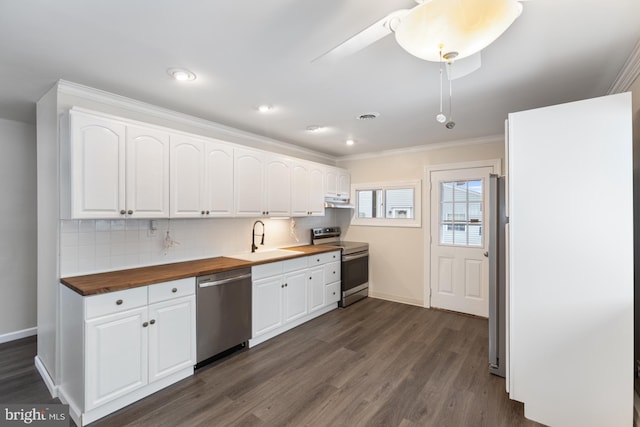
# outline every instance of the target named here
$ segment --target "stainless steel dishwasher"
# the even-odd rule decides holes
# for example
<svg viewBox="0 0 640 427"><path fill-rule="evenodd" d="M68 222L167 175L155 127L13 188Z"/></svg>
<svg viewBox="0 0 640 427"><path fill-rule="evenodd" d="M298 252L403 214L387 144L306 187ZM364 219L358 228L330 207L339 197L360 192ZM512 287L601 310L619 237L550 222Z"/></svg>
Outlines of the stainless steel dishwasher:
<svg viewBox="0 0 640 427"><path fill-rule="evenodd" d="M243 268L197 277L197 367L201 366L203 362L220 353L238 346L244 346L251 337L252 286L251 279L251 268Z"/></svg>

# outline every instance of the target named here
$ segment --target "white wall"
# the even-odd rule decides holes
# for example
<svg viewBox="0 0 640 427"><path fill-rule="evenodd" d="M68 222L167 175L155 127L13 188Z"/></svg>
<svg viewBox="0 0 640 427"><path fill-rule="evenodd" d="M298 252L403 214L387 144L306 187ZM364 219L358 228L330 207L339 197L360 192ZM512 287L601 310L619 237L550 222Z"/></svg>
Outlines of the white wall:
<svg viewBox="0 0 640 427"><path fill-rule="evenodd" d="M458 145L448 148L413 150L372 157L339 160L339 165L348 169L351 174L352 184L372 182L422 180L423 193L422 206L422 228L413 228L350 226L346 234L346 239L354 241L364 241L370 243L370 296L422 306L424 305L425 239L425 227L428 227L430 203L424 181L425 167L429 165L444 164L504 158L504 142L501 136L487 141Z"/></svg>
<svg viewBox="0 0 640 427"><path fill-rule="evenodd" d="M0 223L0 272L2 273L0 307L0 342L20 337L25 334L35 334L34 330L15 335L9 334L30 329L36 326L37 232L36 227L36 131L35 126L15 121L0 119L0 145L3 151L0 160L0 215L3 219Z"/></svg>

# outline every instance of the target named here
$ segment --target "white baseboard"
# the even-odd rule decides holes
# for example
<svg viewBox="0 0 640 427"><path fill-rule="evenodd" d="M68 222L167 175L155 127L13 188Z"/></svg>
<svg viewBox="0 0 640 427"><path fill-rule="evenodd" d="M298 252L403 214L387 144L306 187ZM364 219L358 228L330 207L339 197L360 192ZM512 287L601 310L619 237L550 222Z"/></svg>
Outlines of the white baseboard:
<svg viewBox="0 0 640 427"><path fill-rule="evenodd" d="M395 302L421 307L425 307L423 301L421 300L393 295L376 292L372 292L369 287L369 297Z"/></svg>
<svg viewBox="0 0 640 427"><path fill-rule="evenodd" d="M55 385L53 380L50 376L46 368L37 354L34 358L35 367L39 373L48 389L53 399L54 398L58 397L58 390L56 385Z"/></svg>
<svg viewBox="0 0 640 427"><path fill-rule="evenodd" d="M16 340L30 336L37 335L37 327L33 327L29 328L0 335L0 344Z"/></svg>

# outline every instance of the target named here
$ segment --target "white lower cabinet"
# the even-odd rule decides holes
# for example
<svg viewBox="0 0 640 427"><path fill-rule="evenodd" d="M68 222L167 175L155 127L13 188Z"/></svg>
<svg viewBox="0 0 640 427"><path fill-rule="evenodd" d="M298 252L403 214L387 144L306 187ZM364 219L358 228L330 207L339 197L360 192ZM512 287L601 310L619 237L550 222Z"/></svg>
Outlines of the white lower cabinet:
<svg viewBox="0 0 640 427"><path fill-rule="evenodd" d="M69 404L71 415L78 426L88 424L192 374L196 362L195 295L195 277L93 296L83 297L61 284L62 368L62 379L59 391L61 400Z"/></svg>
<svg viewBox="0 0 640 427"><path fill-rule="evenodd" d="M307 313L307 272L305 267L305 269L287 273L284 276L284 290L283 294L284 300L284 321L289 322L293 321L303 316ZM286 267L286 260L285 262L285 269Z"/></svg>
<svg viewBox="0 0 640 427"><path fill-rule="evenodd" d="M264 264L252 267L253 292L252 297L252 338L249 342L250 346L254 346L290 329L336 308L339 297L328 297L329 291L327 284L326 266L333 260L340 259L340 251L298 258ZM339 261L336 268L330 269L337 272L337 281L332 282L332 290L339 296L340 284ZM336 275L331 275L332 280Z"/></svg>
<svg viewBox="0 0 640 427"><path fill-rule="evenodd" d="M85 322L86 350L85 361L86 391L85 411L89 411L103 404L133 391L147 384L148 380L147 358L148 350L148 335L146 330L141 327L147 316L147 308L144 307L106 316Z"/></svg>

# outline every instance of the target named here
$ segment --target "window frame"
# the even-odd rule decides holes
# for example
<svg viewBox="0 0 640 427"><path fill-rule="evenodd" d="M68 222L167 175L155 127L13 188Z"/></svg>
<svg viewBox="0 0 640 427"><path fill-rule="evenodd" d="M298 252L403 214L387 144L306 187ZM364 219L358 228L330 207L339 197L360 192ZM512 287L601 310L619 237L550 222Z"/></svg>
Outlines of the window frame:
<svg viewBox="0 0 640 427"><path fill-rule="evenodd" d="M422 225L422 180L413 180L411 181L399 181L368 183L351 184L351 199L354 206L354 211L352 216L351 225L364 226L397 227L409 227L420 228ZM413 205L414 218L387 218L386 195L386 190L396 190L399 189L412 189L414 194ZM358 201L358 191L375 191L382 190L383 198L383 210L385 217L381 218L360 218L358 215L359 210Z"/></svg>

